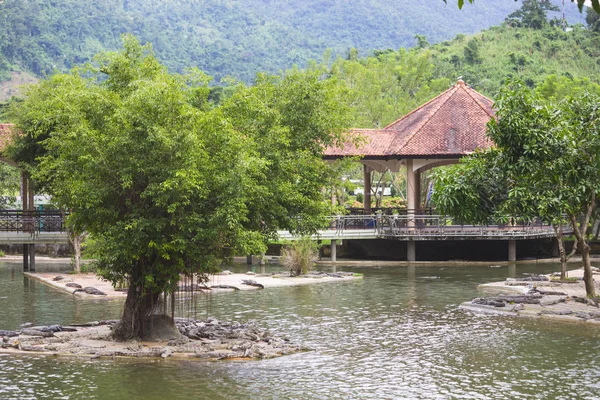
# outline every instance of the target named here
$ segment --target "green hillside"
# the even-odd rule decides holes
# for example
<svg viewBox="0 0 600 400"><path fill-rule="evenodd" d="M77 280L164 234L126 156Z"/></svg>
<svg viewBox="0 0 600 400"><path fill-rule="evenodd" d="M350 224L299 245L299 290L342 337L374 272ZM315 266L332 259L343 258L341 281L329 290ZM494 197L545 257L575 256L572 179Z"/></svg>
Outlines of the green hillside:
<svg viewBox="0 0 600 400"><path fill-rule="evenodd" d="M309 59L320 58L326 48L331 48L335 54L346 54L349 48L356 48L363 57L375 49L410 47L416 43L415 34L423 35L432 43L450 39L458 33L471 34L499 23L520 5L510 0L493 0L477 1L459 10L456 4L445 4L440 0L415 1L411 0L261 0L105 0L98 2L78 0L5 0L0 2L0 82L9 79L10 71L24 71L40 77L56 69L62 71L90 60L93 55L103 50L120 48L120 34L131 32L143 42L151 42L159 59L172 70L180 72L187 67L196 66L218 79L230 75L249 82L258 71L276 72L296 64L304 66ZM566 2L567 14L571 23L584 21L575 4Z"/></svg>
<svg viewBox="0 0 600 400"><path fill-rule="evenodd" d="M436 77L454 77L463 76L464 80L478 90L490 96L494 95L507 78L518 77L531 87L536 87L543 83L547 76L553 74L571 79L587 79L600 84L600 36L577 25L571 32L564 32L560 29L551 27L539 30L504 26L494 27L472 36L459 35L451 41L443 42L431 48L432 63L436 66Z"/></svg>
<svg viewBox="0 0 600 400"><path fill-rule="evenodd" d="M579 26L568 32L563 32L560 28L548 25L541 29L508 26L504 24L471 36L457 35L453 40L422 48L376 51L374 56L359 58L351 52L349 58L338 58L328 70L329 74L344 81L352 90L353 96L351 102L357 114L356 126L368 128L383 127L447 89L460 77L468 84L489 97L494 98L501 85L511 78L518 78L547 97L560 98L584 89L600 94L600 34Z"/></svg>

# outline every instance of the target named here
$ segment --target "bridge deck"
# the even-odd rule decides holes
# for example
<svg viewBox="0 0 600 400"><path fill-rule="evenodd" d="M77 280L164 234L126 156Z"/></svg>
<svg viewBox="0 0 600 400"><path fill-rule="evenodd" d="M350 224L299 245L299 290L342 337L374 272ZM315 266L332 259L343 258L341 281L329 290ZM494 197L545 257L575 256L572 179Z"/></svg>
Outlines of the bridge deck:
<svg viewBox="0 0 600 400"><path fill-rule="evenodd" d="M403 241L448 240L514 240L549 238L556 236L552 226L538 222L533 223L503 224L479 226L454 224L452 220L444 216L428 215L351 215L332 217L330 228L318 231L312 238L333 240L344 239L391 239ZM294 240L299 237L285 231L278 231L279 237L285 240ZM571 229L563 226L563 231L566 235L571 233Z"/></svg>

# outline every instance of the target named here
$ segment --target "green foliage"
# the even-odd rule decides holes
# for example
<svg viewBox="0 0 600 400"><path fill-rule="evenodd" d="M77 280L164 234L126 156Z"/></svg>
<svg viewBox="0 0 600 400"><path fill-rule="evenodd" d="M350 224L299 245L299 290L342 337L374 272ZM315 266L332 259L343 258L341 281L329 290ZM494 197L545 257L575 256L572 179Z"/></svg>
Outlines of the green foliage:
<svg viewBox="0 0 600 400"><path fill-rule="evenodd" d="M461 159L459 164L438 168L433 171L434 189L432 200L436 207L436 211L443 215L450 215L460 222L471 224L488 224L496 221L499 216L499 209L507 198L508 184L505 173L499 163L499 154L495 149L484 152L476 153L472 156Z"/></svg>
<svg viewBox="0 0 600 400"><path fill-rule="evenodd" d="M600 14L596 13L592 8L588 8L586 14L586 21L588 28L592 31L596 33L600 33Z"/></svg>
<svg viewBox="0 0 600 400"><path fill-rule="evenodd" d="M56 75L26 90L26 99L12 108L12 119L23 133L9 152L20 162L61 208L71 210L73 228L93 235L99 273L114 284L130 283L122 323L116 333L122 337L138 336L148 315L154 311L161 293L175 290L181 275L203 274L217 269L222 259L235 254L261 254L266 241L278 228L309 234L324 224L328 210L320 191L324 177L328 175L327 164L321 159L322 147L343 140L342 133L348 126L349 110L344 100L345 90L332 79L323 81L316 72L293 71L280 78L261 75L253 87L238 85L234 94L219 107L208 106L207 78L195 71L187 75L171 75L155 58L149 46L142 46L132 36L125 36L123 51L98 55L96 67Z"/></svg>
<svg viewBox="0 0 600 400"><path fill-rule="evenodd" d="M435 66L431 79L463 76L466 83L487 96L494 98L502 85L511 79L518 78L532 88L542 85L548 76L555 75L557 80L566 84L567 79L591 91L591 84L600 84L600 65L597 60L600 56L600 44L595 33L576 25L571 32L563 32L560 28L549 26L538 30L505 26L499 26L480 33L468 39L455 39L447 43L434 45L428 49L431 64Z"/></svg>
<svg viewBox="0 0 600 400"><path fill-rule="evenodd" d="M521 26L533 29L541 29L548 25L547 14L548 11L559 11L560 9L549 1L539 0L523 0L523 4L521 8L509 15L506 20L510 25Z"/></svg>
<svg viewBox="0 0 600 400"><path fill-rule="evenodd" d="M16 196L19 195L20 187L20 171L15 167L8 165L4 162L0 162L0 209L15 209Z"/></svg>
<svg viewBox="0 0 600 400"><path fill-rule="evenodd" d="M282 247L281 254L281 262L284 267L289 270L291 276L298 276L307 274L314 266L315 262L318 258L319 245L312 240L310 236L305 236L300 239L293 242L289 245Z"/></svg>
<svg viewBox="0 0 600 400"><path fill-rule="evenodd" d="M0 82L9 78L8 71L29 71L40 77L50 75L55 69L62 72L92 59L93 55L101 51L118 49L120 35L128 32L153 45L158 58L173 71L182 73L186 67L195 66L215 77L217 82L229 74L250 83L258 71L276 72L294 65L304 65L311 59L317 59L328 47L337 55L345 55L349 47L355 47L364 55L374 49L408 47L415 44L414 34L425 35L433 43L449 39L459 32L471 34L500 22L520 5L508 0L489 0L476 2L468 11L460 11L455 7L432 7L430 3L404 0L400 3L380 0L327 1L319 0L294 1L234 0L201 0L185 1L127 0L90 2L79 0L46 1L42 0L5 0L0 3Z"/></svg>
<svg viewBox="0 0 600 400"><path fill-rule="evenodd" d="M480 64L482 61L479 51L479 47L477 39L471 39L467 44L464 49L464 53L465 61L469 64Z"/></svg>
<svg viewBox="0 0 600 400"><path fill-rule="evenodd" d="M447 88L450 82L447 78L434 78L434 67L428 52L408 51L403 48L396 52L388 51L381 53L376 57L369 57L357 60L346 60L339 58L335 60L329 71L330 75L344 82L351 90L349 99L357 116L356 127L377 128L383 127L415 108Z"/></svg>
<svg viewBox="0 0 600 400"><path fill-rule="evenodd" d="M595 290L591 272L586 232L591 218L596 212L597 196L600 190L600 97L587 93L557 102L551 101L530 90L522 81L513 81L501 90L496 102L497 120L490 120L488 134L495 144L494 149L466 158L457 168L438 173L435 197L443 212L448 212L467 222L481 223L488 219L505 215L515 216L525 220L540 219L556 227L569 222L577 239L582 254L587 294L593 294Z"/></svg>

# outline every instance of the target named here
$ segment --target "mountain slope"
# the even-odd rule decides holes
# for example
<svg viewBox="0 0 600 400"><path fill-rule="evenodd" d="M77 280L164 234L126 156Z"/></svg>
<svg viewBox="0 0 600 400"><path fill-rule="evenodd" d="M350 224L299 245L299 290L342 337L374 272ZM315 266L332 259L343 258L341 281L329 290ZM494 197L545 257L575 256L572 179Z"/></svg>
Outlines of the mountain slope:
<svg viewBox="0 0 600 400"><path fill-rule="evenodd" d="M415 34L425 35L432 43L452 38L458 33L474 33L503 21L520 4L507 0L485 0L466 5L461 12L454 3L446 5L440 0L398 0L391 2L384 0L106 0L99 2L76 0L4 0L0 5L0 81L8 79L11 71L26 71L41 77L55 69L64 70L87 61L99 51L115 49L120 46L119 36L127 31L133 33L143 42L152 42L158 58L176 72L190 66L197 66L218 79L230 75L249 82L258 71L276 72L296 64L303 65L310 59L320 58L327 47L333 49L334 54L345 54L350 47L357 48L364 56L374 49L409 47L415 44ZM566 2L570 23L584 21L573 3Z"/></svg>

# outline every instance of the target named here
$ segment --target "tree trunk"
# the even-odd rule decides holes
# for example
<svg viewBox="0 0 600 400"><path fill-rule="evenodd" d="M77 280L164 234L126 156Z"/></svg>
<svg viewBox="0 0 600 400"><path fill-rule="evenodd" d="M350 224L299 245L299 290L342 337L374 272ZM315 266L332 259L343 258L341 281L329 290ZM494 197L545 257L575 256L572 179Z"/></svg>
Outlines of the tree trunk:
<svg viewBox="0 0 600 400"><path fill-rule="evenodd" d="M74 251L74 270L77 275L81 272L81 236L74 233L72 237L71 243L72 243Z"/></svg>
<svg viewBox="0 0 600 400"><path fill-rule="evenodd" d="M166 340L176 338L180 336L178 331L175 325L173 315L169 316L162 314L156 314L161 308L160 298L163 293L144 287L141 271L143 262L139 262L134 267L134 272L129 281L129 286L121 320L114 329L114 335L115 339L124 341L134 339L157 340Z"/></svg>
<svg viewBox="0 0 600 400"><path fill-rule="evenodd" d="M577 247L577 239L576 239L571 253L567 255L566 252L564 242L564 238L562 229L562 225L553 225L559 249L559 254L561 265L561 279L567 279L567 264L569 259L576 253Z"/></svg>
<svg viewBox="0 0 600 400"><path fill-rule="evenodd" d="M593 275L591 267L590 257L590 253L591 247L587 243L583 243L581 247L582 258L584 269L584 279L586 291L587 296L593 298L596 296L595 289L595 283L593 279Z"/></svg>
<svg viewBox="0 0 600 400"><path fill-rule="evenodd" d="M595 289L595 284L593 279L593 275L591 267L590 253L591 249L587 242L586 238L587 230L592 213L595 209L596 201L596 194L592 193L591 201L588 207L588 209L583 221L578 225L577 217L573 214L569 214L569 216L573 230L573 232L577 239L581 252L584 271L584 279L587 296L593 298L596 296Z"/></svg>

